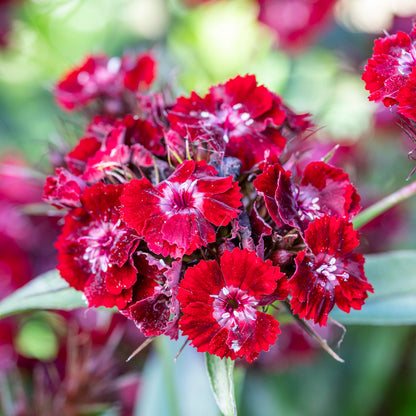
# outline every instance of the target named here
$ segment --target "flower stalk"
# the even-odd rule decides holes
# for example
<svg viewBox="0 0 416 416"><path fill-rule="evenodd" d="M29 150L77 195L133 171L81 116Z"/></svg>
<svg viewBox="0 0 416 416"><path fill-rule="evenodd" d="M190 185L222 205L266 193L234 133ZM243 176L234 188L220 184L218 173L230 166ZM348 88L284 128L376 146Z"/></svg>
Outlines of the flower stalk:
<svg viewBox="0 0 416 416"><path fill-rule="evenodd" d="M360 212L352 221L355 229L357 230L365 225L375 218L399 203L407 199L416 194L416 180L410 184L405 186L400 189L377 202Z"/></svg>

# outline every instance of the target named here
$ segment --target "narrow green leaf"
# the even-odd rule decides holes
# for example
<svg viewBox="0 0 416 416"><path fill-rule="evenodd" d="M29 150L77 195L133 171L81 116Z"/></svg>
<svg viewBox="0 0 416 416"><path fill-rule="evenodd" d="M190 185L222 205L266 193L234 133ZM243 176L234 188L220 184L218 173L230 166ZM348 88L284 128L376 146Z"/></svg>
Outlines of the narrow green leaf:
<svg viewBox="0 0 416 416"><path fill-rule="evenodd" d="M331 313L331 317L340 322L346 324L371 325L411 325L416 323L416 251L395 251L387 253L366 255L365 271L368 281L374 286L374 294L370 294L361 310L353 310L348 314L336 309Z"/></svg>
<svg viewBox="0 0 416 416"><path fill-rule="evenodd" d="M206 353L206 366L211 387L218 406L224 416L237 416L234 392L233 375L234 361L225 358L221 359L216 356Z"/></svg>
<svg viewBox="0 0 416 416"><path fill-rule="evenodd" d="M59 275L58 270L53 270L39 276L1 301L0 304L0 318L11 315L30 310L43 309L72 310L77 308L86 307L86 302L83 298L81 292L69 287L67 283Z"/></svg>

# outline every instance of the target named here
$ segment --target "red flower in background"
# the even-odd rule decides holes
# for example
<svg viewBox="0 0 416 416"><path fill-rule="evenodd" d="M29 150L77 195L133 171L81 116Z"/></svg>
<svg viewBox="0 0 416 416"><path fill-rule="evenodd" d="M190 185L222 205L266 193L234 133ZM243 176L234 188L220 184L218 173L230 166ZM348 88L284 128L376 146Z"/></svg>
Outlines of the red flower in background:
<svg viewBox="0 0 416 416"><path fill-rule="evenodd" d="M242 171L250 170L254 165L264 160L266 153L277 156L281 153L286 143L286 139L279 130L286 118L285 112L281 105L280 99L270 92L266 87L258 85L255 76L247 75L243 77L239 76L220 85L211 87L207 96L201 97L193 91L189 98L180 97L169 113L168 118L172 129L191 142L203 142L210 146L213 150L221 152L228 156L238 157L242 162Z"/></svg>
<svg viewBox="0 0 416 416"><path fill-rule="evenodd" d="M244 358L251 362L256 358L261 350L267 350L275 341L280 331L278 322L269 314L258 311L257 308L264 306L277 299L285 299L288 294L285 275L269 261L263 261L253 252L236 248L231 252L226 250L220 260L220 265L215 261L201 261L195 266L188 269L179 287L178 298L182 308L183 314L180 320L180 328L199 352L208 352L219 357Z"/></svg>
<svg viewBox="0 0 416 416"><path fill-rule="evenodd" d="M86 189L81 199L83 207L75 209L66 216L65 225L56 245L59 252L58 257L59 264L58 269L65 280L73 287L78 290L83 290L90 306L99 306L123 308L132 298L132 287L137 279L137 272L130 258L132 253L137 245L138 237L134 230L123 223L120 217L120 204L119 199L123 189L123 185L104 185L100 183Z"/></svg>
<svg viewBox="0 0 416 416"><path fill-rule="evenodd" d="M288 51L293 52L300 51L314 42L323 31L328 24L332 16L336 0L257 0L260 6L258 20L271 28L277 35L279 47Z"/></svg>
<svg viewBox="0 0 416 416"><path fill-rule="evenodd" d="M216 240L216 233L215 226L225 226L238 215L241 204L240 200L242 196L239 191L238 183L233 180L232 176L224 178L216 177L216 170L204 162L186 161L178 167L170 177L156 186L146 179L134 180L127 184L122 199L122 215L127 224L136 229L139 235L147 242L149 249L155 253L176 258L181 257L185 254L190 254L198 248L208 245Z"/></svg>
<svg viewBox="0 0 416 416"><path fill-rule="evenodd" d="M375 42L372 58L369 59L362 77L365 82L365 87L370 93L369 100L378 102L382 101L385 106L391 106L397 104L399 91L406 84L413 69L416 65L416 51L415 47L416 39L416 25L409 35L400 31L393 35L378 39Z"/></svg>
<svg viewBox="0 0 416 416"><path fill-rule="evenodd" d="M344 218L325 216L316 219L311 223L305 233L305 239L308 249L299 252L295 260L296 266L296 271L289 281L292 296L291 303L292 310L301 318L312 319L321 326L326 324L328 315L335 305L345 312L349 312L351 308L360 310L367 296L367 291L373 292L372 287L367 281L364 275L364 257L352 251L359 245L358 233L353 230L353 226Z"/></svg>
<svg viewBox="0 0 416 416"><path fill-rule="evenodd" d="M107 56L103 55L93 55L88 57L78 66L70 70L58 83L55 88L55 96L58 104L64 109L69 111L78 109L88 104L93 99L100 97L101 95L114 96L119 93L115 83L120 66L119 60L109 60Z"/></svg>
<svg viewBox="0 0 416 416"><path fill-rule="evenodd" d="M116 57L109 58L105 55L92 55L87 57L76 67L72 69L65 75L61 79L55 87L54 93L57 103L65 110L70 111L77 110L89 104L92 100L99 99L106 100L105 112L117 114L123 111L122 95L127 90L133 92L138 92L148 89L156 75L156 62L150 54L146 53L135 57L128 55L122 57L121 59Z"/></svg>

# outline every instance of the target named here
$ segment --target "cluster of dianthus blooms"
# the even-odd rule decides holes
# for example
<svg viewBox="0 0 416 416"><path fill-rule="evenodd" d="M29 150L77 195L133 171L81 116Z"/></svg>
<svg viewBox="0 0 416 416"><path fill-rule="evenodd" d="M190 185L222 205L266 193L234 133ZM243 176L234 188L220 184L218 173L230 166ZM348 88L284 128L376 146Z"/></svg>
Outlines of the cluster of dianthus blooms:
<svg viewBox="0 0 416 416"><path fill-rule="evenodd" d="M354 251L359 243L357 232L353 230L351 219L359 210L359 197L347 174L322 160L300 165L302 144L312 125L307 114L297 115L285 105L280 97L258 84L254 75L238 76L210 89L204 97L195 93L175 99L151 90L158 66L151 53L117 58L90 56L59 80L54 91L57 102L64 110L73 111L88 108L88 114L94 114L77 145L64 158L66 164L57 168L55 176L47 177L44 200L66 213L64 226L57 243L60 274L71 286L83 292L90 307L115 307L149 337L165 335L177 340L180 330L198 351L232 359L245 358L250 362L275 342L279 331L275 303L283 300L293 313L324 326L335 304L342 310L360 309L372 288L364 276L364 257Z"/></svg>

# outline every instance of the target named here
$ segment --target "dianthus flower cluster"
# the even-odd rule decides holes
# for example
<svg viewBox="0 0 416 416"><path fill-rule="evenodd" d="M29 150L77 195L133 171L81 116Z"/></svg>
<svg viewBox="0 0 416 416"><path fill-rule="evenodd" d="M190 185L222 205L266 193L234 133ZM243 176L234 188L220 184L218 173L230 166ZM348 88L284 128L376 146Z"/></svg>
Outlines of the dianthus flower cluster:
<svg viewBox="0 0 416 416"><path fill-rule="evenodd" d="M213 87L204 96L196 93L169 100L161 93L152 90L157 64L150 52L135 57L111 58L104 56L91 56L61 79L54 90L57 101L66 110L87 108L94 116L76 146L64 157L65 163L46 181L44 199L66 215L63 229L57 243L60 274L71 286L83 291L89 306L116 307L148 337L163 335L176 339L181 331L199 351L233 359L244 358L251 362L274 343L280 331L274 304L282 300L300 317L324 326L331 310L337 305L341 310L360 309L372 288L364 276L364 257L354 251L360 241L350 222L359 209L359 197L347 174L323 161L313 161L298 175L299 144L312 127L308 114L295 114L278 96L259 84L254 75L238 76Z"/></svg>

